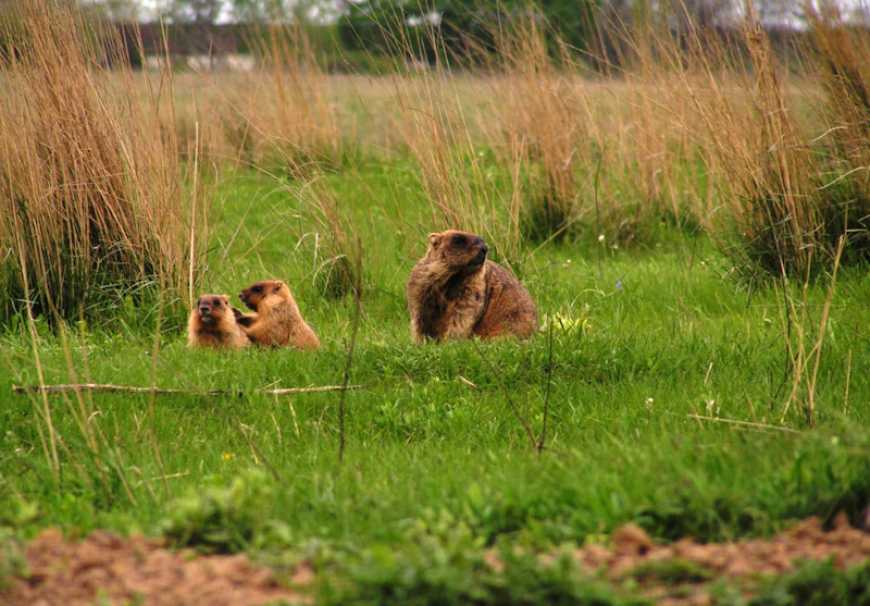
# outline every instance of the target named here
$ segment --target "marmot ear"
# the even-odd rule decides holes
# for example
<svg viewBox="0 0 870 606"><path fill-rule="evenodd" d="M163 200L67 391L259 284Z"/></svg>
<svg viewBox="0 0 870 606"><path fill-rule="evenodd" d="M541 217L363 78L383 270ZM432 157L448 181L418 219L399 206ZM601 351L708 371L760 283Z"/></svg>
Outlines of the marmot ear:
<svg viewBox="0 0 870 606"><path fill-rule="evenodd" d="M273 292L275 292L276 293L280 291L283 286L283 283L281 282L276 282L274 286L273 287Z"/></svg>
<svg viewBox="0 0 870 606"><path fill-rule="evenodd" d="M440 242L442 235L438 233L433 232L428 235L428 241L430 245L434 248L436 248Z"/></svg>

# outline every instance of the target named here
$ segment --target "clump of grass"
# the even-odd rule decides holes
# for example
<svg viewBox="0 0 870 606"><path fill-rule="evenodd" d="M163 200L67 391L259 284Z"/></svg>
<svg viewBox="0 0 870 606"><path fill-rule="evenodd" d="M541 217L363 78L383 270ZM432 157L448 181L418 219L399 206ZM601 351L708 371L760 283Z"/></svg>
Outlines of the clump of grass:
<svg viewBox="0 0 870 606"><path fill-rule="evenodd" d="M783 317L783 339L786 349L788 364L788 379L791 383L788 395L780 421L785 421L792 407L801 413L807 426L815 426L816 419L817 390L821 360L828 335L828 326L838 273L846 239L842 237L836 251L827 294L818 318L814 318L808 300L809 275L804 279L801 301L797 303L789 294L787 282L783 279L784 312Z"/></svg>
<svg viewBox="0 0 870 606"><path fill-rule="evenodd" d="M413 76L397 76L395 80L397 97L401 113L397 125L404 144L419 168L421 182L430 204L430 221L423 229L431 231L453 228L474 232L484 236L500 257L510 263L519 261L522 239L519 227L521 203L522 155L514 154L507 171L497 164L489 151L480 146L474 115L469 111L461 81L451 73L449 68L442 59L434 67ZM476 94L486 94L486 87L475 87ZM431 46L438 48L436 41Z"/></svg>
<svg viewBox="0 0 870 606"><path fill-rule="evenodd" d="M683 11L681 7L668 7L660 18L647 14L638 15L635 24L614 23L613 27L621 39L621 61L624 66L623 76L628 84L629 114L620 116L620 123L615 126L617 137L598 136L601 146L608 146L608 139L615 137L617 148L613 158L608 158L608 162L621 168L621 179L627 182L627 197L636 199L634 213L629 212L631 204L621 214L626 217L633 217L638 224L664 217L684 227L692 223L691 206L706 203L709 190L702 182L704 171L698 160L698 146L691 134L699 125L684 92L682 81L697 89L697 84L706 78L695 69L688 71L684 68L686 51L680 44L672 27L674 20L669 10ZM731 71L723 71L719 77L725 80L735 79ZM715 40L705 46L715 50Z"/></svg>
<svg viewBox="0 0 870 606"><path fill-rule="evenodd" d="M477 58L453 53L443 37L444 29L424 23L408 29L404 21L403 11L387 11L371 24L382 30L385 46L393 62L393 73L378 85L386 84L394 92L390 100L397 111L387 125L386 143L401 154L409 156L415 163L421 187L428 201L428 216L417 218L423 233L452 228L475 232L485 237L497 256L510 264L519 261L521 241L518 225L520 200L518 186L522 177L516 163L507 172L495 162L491 150L481 144L480 105L487 105L488 88L484 82L459 75L457 68L477 66Z"/></svg>
<svg viewBox="0 0 870 606"><path fill-rule="evenodd" d="M721 190L723 205L720 215L728 224L713 224L708 217L699 217L713 233L735 230L739 244L728 251L739 259L739 265L753 272L760 270L775 275L783 273L804 275L813 263L821 257L825 243L821 240L822 224L811 176L814 171L813 163L785 99L779 71L766 33L751 13L743 25L742 34L752 69L744 88L751 91L748 101L739 91L728 90L717 76L722 68L740 74L733 62L728 50L695 32L691 38L695 57L708 77L709 88L699 93L686 78L687 92L705 128L704 142L707 165L716 174Z"/></svg>
<svg viewBox="0 0 870 606"><path fill-rule="evenodd" d="M822 139L821 161L829 171L823 176L826 182L820 184L819 195L825 202L822 207L826 229L826 237L833 241L841 235L846 237L845 262L870 260L870 159L870 70L865 59L870 53L870 36L864 31L850 27L844 22L836 5L824 2L817 10L810 5L807 12L815 45L817 70L820 74L825 94L822 118L828 129Z"/></svg>
<svg viewBox="0 0 870 606"><path fill-rule="evenodd" d="M329 298L341 298L356 291L362 283L361 266L357 259L359 252L353 237L354 231L353 226L349 224L346 210L342 209L332 190L320 180L314 180L303 187L300 194L305 208L317 228L315 235L315 258L316 270L314 276L315 285L321 294ZM360 291L357 296L363 296Z"/></svg>
<svg viewBox="0 0 870 606"><path fill-rule="evenodd" d="M552 57L545 29L533 15L516 19L514 24L499 33L497 48L499 66L504 75L500 88L500 125L504 132L509 159L520 158L527 171L527 187L521 220L522 233L533 240L541 241L551 237L564 236L577 212L578 194L578 179L576 167L580 159L578 143L584 131L581 120L584 101L578 93L571 74L573 63L566 49L552 33L562 64L562 70L558 69Z"/></svg>
<svg viewBox="0 0 870 606"><path fill-rule="evenodd" d="M866 74L845 31L817 14L811 20L826 82L828 127L820 137L809 135L798 121L785 91L787 73L781 68L771 48L770 39L751 9L742 26L738 49L727 46L730 41L705 38L693 28L688 35L690 54L680 61L690 66L682 70L683 89L697 115L691 128L700 123L704 160L722 204L696 204L695 215L734 260L738 269L753 278L785 275L802 278L833 267L840 237L847 237L842 261L866 259L868 204L866 166L867 159L866 128L868 113L862 95L867 95ZM732 87L720 75L730 73L740 88ZM706 84L696 77L698 72L705 76ZM813 74L809 64L800 66Z"/></svg>
<svg viewBox="0 0 870 606"><path fill-rule="evenodd" d="M195 204L198 192L185 190L174 129L162 127L163 101L148 86L141 96L128 93L134 88L132 71L120 40L87 21L81 13L65 5L41 0L16 6L17 26L6 31L17 52L2 57L7 90L0 101L0 244L5 306L4 316L19 309L28 300L34 312L71 319L113 306L125 295L156 285L172 293L169 299L184 300L197 273L199 245L189 241L188 221L196 216L197 230L203 229L205 206Z"/></svg>
<svg viewBox="0 0 870 606"><path fill-rule="evenodd" d="M260 162L272 160L287 161L286 167L292 176L309 175L313 170L340 167L347 153L347 146L332 98L330 79L320 66L314 49L301 22L290 25L269 25L263 37L256 45L257 56L264 69L249 80L250 85L248 94L243 96L238 112L249 125L258 142ZM230 125L231 130L237 130L238 125Z"/></svg>

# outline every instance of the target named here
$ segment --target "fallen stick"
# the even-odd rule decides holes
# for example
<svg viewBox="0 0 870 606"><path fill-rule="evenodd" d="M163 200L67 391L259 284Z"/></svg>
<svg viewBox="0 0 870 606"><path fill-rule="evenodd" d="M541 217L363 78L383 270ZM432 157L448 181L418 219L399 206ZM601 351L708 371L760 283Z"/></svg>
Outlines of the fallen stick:
<svg viewBox="0 0 870 606"><path fill-rule="evenodd" d="M762 430L773 430L788 433L800 434L801 432L792 428L767 424L716 417L694 414L687 414L688 417L696 420L722 423Z"/></svg>
<svg viewBox="0 0 870 606"><path fill-rule="evenodd" d="M202 391L174 388L166 388L89 383L72 384L12 386L13 393L42 393L51 394L80 391L127 393L136 393L162 395L226 396L240 397L249 393L277 396L310 393L328 392L361 389L362 385L335 385L264 389L258 389L250 392L220 389Z"/></svg>

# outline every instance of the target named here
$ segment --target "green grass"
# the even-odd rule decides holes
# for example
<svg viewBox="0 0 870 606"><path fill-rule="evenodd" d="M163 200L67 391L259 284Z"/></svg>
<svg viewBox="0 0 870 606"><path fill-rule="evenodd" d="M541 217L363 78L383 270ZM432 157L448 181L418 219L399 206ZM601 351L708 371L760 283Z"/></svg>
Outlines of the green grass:
<svg viewBox="0 0 870 606"><path fill-rule="evenodd" d="M25 536L55 524L75 533L101 528L169 533L180 541L223 551L332 549L357 554L353 567L417 543L408 533L420 520L449 519L448 527L465 528L474 550L505 541L542 547L596 537L628 521L636 521L661 540L690 535L706 540L769 534L808 514L829 517L842 509L855 517L870 500L870 372L870 281L860 267L840 273L818 374L816 426L808 429L797 409L785 416L787 431L691 418L696 415L778 426L788 392L781 290L748 290L707 240L661 223L656 240L631 250L615 249L588 237L536 249L519 268L544 317L559 314L553 333L548 448L537 456L512 410L514 405L536 430L541 427L547 382L548 339L544 332L529 343L507 341L417 346L411 343L404 297L405 276L424 249L429 212L414 172L406 162L371 162L325 177L353 221L364 247L366 293L352 380L365 388L348 394L347 450L344 465L337 464L337 393L275 398L250 392L260 387L338 384L342 378L353 301L322 299L315 280L319 259L309 216L292 192L297 185L254 173L227 174L214 186L213 241L203 291L234 294L257 278L285 277L325 345L319 353L253 350L230 353L186 350L180 317L164 317L155 380L160 387L241 389L240 397L157 397L95 393L88 423L106 436L91 454L73 412L80 405L74 397L49 397L62 467L56 482L40 445L39 400L11 394L11 384L38 382L30 341L23 322L7 327L0 340L0 501L36 504L38 513L17 525ZM37 348L47 383L71 382L66 350L79 378L105 383L150 385L157 313L150 307L101 326L73 327L68 348L41 323ZM825 283L812 284L807 298L811 316L818 317L828 289Z"/></svg>

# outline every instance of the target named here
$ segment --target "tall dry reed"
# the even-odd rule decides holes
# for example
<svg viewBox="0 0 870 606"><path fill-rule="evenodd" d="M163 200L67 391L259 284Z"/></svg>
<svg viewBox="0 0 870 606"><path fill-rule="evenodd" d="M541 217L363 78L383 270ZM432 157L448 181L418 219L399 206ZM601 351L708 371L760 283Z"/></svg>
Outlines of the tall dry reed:
<svg viewBox="0 0 870 606"><path fill-rule="evenodd" d="M204 238L205 207L186 186L174 129L166 127L160 116L170 111L171 95L160 94L170 83L167 73L147 87L143 95L131 95L134 77L121 42L65 4L42 0L16 6L17 27L7 32L15 51L4 55L3 75L6 85L0 101L0 238L5 313L17 310L27 301L34 312L71 319L108 309L124 297L154 286L168 290L173 300L186 301L196 277Z"/></svg>
<svg viewBox="0 0 870 606"><path fill-rule="evenodd" d="M823 209L828 240L835 240L841 233L845 238L845 261L870 260L870 61L870 33L866 29L853 27L844 20L835 4L825 2L819 7L808 5L806 11L808 16L815 48L814 64L821 78L825 94L820 120L827 128L817 140L817 153L824 168L819 185L819 195L824 201Z"/></svg>
<svg viewBox="0 0 870 606"><path fill-rule="evenodd" d="M812 177L814 170L813 159L785 96L781 71L771 50L769 39L757 20L750 14L743 25L741 39L752 67L747 71L736 65L732 50L719 41L703 37L696 29L690 36L691 67L683 72L683 90L697 115L696 123L703 126L695 133L703 148L706 167L715 182L719 203L714 210L704 206L696 209L698 218L713 236L728 245L727 251L737 258L739 267L753 273L759 270L776 275L784 273L803 275L822 254L818 248L825 245L820 236L823 227ZM695 77L698 70L705 76L705 81Z"/></svg>
<svg viewBox="0 0 870 606"><path fill-rule="evenodd" d="M321 68L304 27L298 23L291 25L270 25L254 46L261 70L246 79L246 90L236 97L235 114L224 119L236 135L241 131L247 137L252 137L257 162L267 163L271 160L286 160L288 169L294 172L316 168L333 168L341 165L347 152L347 141L351 138L345 131L347 125L340 125L331 87L331 79Z"/></svg>
<svg viewBox="0 0 870 606"><path fill-rule="evenodd" d="M475 232L484 236L501 257L510 263L518 261L522 243L522 235L519 228L522 199L520 195L524 154L520 151L512 156L507 170L499 170L486 150L480 146L478 119L487 119L472 112L469 97L488 94L488 87L480 82L470 83L452 74L448 66L441 62L431 68L412 75L397 75L393 79L398 110L396 126L405 148L418 166L422 186L430 203L430 221L423 228L424 232L452 228ZM419 60L411 56L409 60Z"/></svg>
<svg viewBox="0 0 870 606"><path fill-rule="evenodd" d="M526 174L521 220L522 234L537 241L564 235L576 218L580 201L578 166L582 160L588 160L589 140L585 117L588 113L581 86L577 86L573 60L555 33L547 31L534 16L518 17L514 24L497 32L496 65L502 77L496 90L499 111L495 117L505 139L502 145L509 165L520 159ZM548 42L560 49L555 58Z"/></svg>

